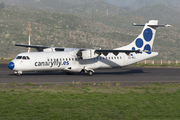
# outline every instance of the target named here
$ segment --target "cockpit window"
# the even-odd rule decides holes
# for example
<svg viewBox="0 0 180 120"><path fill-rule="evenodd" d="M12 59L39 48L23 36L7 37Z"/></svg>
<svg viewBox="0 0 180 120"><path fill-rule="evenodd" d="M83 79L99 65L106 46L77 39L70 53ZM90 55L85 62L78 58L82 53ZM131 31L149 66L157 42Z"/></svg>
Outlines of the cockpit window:
<svg viewBox="0 0 180 120"><path fill-rule="evenodd" d="M22 59L25 60L26 60L26 57L24 55Z"/></svg>
<svg viewBox="0 0 180 120"><path fill-rule="evenodd" d="M23 57L21 56L17 56L16 60L17 59L21 59Z"/></svg>
<svg viewBox="0 0 180 120"><path fill-rule="evenodd" d="M17 59L29 60L30 58L27 56L17 56L16 60Z"/></svg>

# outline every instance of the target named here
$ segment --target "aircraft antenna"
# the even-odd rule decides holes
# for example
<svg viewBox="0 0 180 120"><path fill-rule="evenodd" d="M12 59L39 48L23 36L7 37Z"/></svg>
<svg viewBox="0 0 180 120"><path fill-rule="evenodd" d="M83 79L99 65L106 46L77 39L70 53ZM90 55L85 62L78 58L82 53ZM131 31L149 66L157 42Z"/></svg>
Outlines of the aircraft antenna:
<svg viewBox="0 0 180 120"><path fill-rule="evenodd" d="M29 21L29 40L28 45L30 45L31 44L30 39L30 35L31 25ZM31 50L30 46L29 48L28 46L28 52L32 51Z"/></svg>

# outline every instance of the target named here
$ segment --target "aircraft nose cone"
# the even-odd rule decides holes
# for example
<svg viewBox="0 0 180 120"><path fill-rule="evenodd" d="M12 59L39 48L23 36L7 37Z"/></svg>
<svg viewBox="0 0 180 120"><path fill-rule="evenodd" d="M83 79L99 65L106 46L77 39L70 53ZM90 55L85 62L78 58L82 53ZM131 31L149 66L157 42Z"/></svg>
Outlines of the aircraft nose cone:
<svg viewBox="0 0 180 120"><path fill-rule="evenodd" d="M8 64L8 68L12 70L14 69L15 65L13 62L11 62Z"/></svg>

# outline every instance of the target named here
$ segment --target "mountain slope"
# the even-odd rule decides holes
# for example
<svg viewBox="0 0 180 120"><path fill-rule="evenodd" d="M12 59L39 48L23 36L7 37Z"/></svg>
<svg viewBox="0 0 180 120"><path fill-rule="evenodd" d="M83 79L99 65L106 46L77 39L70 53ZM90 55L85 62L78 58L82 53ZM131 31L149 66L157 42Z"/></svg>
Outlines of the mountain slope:
<svg viewBox="0 0 180 120"><path fill-rule="evenodd" d="M104 0L110 4L115 5L121 7L129 6L137 0Z"/></svg>
<svg viewBox="0 0 180 120"><path fill-rule="evenodd" d="M130 16L139 16L149 19L156 19L163 22L174 23L179 23L180 17L180 12L174 10L169 7L168 7L163 4L156 4L158 5L148 6L144 7L136 10L129 13Z"/></svg>
<svg viewBox="0 0 180 120"><path fill-rule="evenodd" d="M97 2L101 2L106 0L64 0L64 2L74 5L79 5L88 3Z"/></svg>
<svg viewBox="0 0 180 120"><path fill-rule="evenodd" d="M135 2L130 5L137 8L142 8L140 7L155 5L161 3L166 5L167 6L173 6L180 5L180 1L178 0L136 0Z"/></svg>
<svg viewBox="0 0 180 120"><path fill-rule="evenodd" d="M7 8L0 8L0 46L0 57L15 57L18 53L27 51L27 48L14 47L14 43L27 44L28 38L28 23L31 22L31 43L33 44L49 46L69 47L88 48L94 48L111 49L126 45L132 42L139 35L142 30L142 27L133 27L131 23L134 22L141 24L144 24L148 19L141 16L141 15L149 17L148 9L141 9L140 11L126 15L126 14L120 16L116 15L89 14L85 13L76 14L74 15L52 10L52 11L49 10L29 8L26 6L14 5L12 6L7 6ZM170 19L159 20L159 24L172 24L173 28L166 28L158 29L154 44L153 51L159 52L157 59L174 59L180 60L180 53L177 51L180 51L180 34L179 36L180 28L180 21L176 25L166 21ZM153 9L158 10L159 7L164 8L157 12L157 16L164 17L159 14L167 15L162 11L164 10L171 18L176 17L176 15L178 19L179 13L175 12L171 9L164 5L158 6L150 6L149 9ZM141 17L136 17L135 13L139 15ZM175 15L171 17L170 15ZM153 17L149 19L154 19Z"/></svg>
<svg viewBox="0 0 180 120"><path fill-rule="evenodd" d="M9 4L19 4L26 3L40 1L38 0L1 0L1 1L6 3Z"/></svg>
<svg viewBox="0 0 180 120"><path fill-rule="evenodd" d="M114 35L110 33L118 31L119 34L127 34L125 33L121 33L122 29L113 29L101 23L97 23L85 20L79 17L69 14L64 14L60 12L52 12L40 10L30 11L19 10L15 11L10 8L2 9L0 7L0 17L1 15L0 24L0 57L14 57L20 52L28 51L24 48L15 47L14 44L17 43L23 44L27 44L28 38L28 22L31 22L31 44L37 44L49 46L73 47L86 48L99 48L99 47L108 49L118 47L119 42L115 39L110 39ZM106 39L105 31L110 35ZM127 42L120 42L124 44ZM17 5L12 7L18 7ZM12 6L7 6L10 7Z"/></svg>
<svg viewBox="0 0 180 120"><path fill-rule="evenodd" d="M99 14L104 14L104 15L106 14L117 15L125 12L126 11L118 7L111 5L106 2L100 1L102 2L93 2L80 5L72 6L68 8L67 9L66 11L70 13L84 13Z"/></svg>
<svg viewBox="0 0 180 120"><path fill-rule="evenodd" d="M50 0L52 1L46 0L40 0L37 2L27 2L22 4L24 5L40 9L49 10L54 10L63 11L69 13L85 13L102 14L111 14L115 15L120 14L126 11L116 6L112 5L108 3L103 0L73 0L75 1L70 0L66 1L67 0Z"/></svg>

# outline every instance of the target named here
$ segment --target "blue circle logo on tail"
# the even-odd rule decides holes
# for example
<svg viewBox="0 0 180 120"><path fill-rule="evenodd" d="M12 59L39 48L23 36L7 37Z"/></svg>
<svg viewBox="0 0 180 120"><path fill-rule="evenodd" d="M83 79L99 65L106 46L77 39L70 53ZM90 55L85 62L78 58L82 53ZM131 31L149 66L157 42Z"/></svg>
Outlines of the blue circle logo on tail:
<svg viewBox="0 0 180 120"><path fill-rule="evenodd" d="M148 42L150 42L153 36L153 33L151 29L149 28L148 28L144 30L143 35L144 39Z"/></svg>
<svg viewBox="0 0 180 120"><path fill-rule="evenodd" d="M144 50L146 50L150 51L150 52L146 52L147 54L151 54L151 46L148 44L146 46L145 44Z"/></svg>
<svg viewBox="0 0 180 120"><path fill-rule="evenodd" d="M143 40L140 38L138 38L135 43L138 48L141 48L143 45Z"/></svg>

